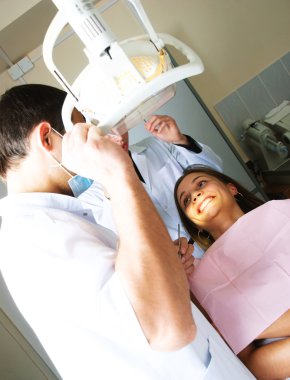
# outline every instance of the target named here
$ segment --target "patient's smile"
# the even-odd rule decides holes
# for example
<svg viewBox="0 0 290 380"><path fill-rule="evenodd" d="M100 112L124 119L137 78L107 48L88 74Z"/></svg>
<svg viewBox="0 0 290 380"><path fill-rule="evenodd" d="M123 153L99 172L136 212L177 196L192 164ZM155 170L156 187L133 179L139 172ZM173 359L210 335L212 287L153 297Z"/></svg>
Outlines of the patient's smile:
<svg viewBox="0 0 290 380"><path fill-rule="evenodd" d="M211 202L214 198L215 197L208 197L204 200L203 200L201 204L199 205L198 210L199 213L203 212Z"/></svg>

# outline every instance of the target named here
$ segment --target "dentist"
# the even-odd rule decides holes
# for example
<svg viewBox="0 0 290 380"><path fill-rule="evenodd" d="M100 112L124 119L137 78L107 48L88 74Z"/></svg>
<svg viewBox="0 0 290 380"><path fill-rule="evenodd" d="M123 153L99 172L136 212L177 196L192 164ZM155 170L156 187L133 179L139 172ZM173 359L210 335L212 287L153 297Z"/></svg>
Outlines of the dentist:
<svg viewBox="0 0 290 380"><path fill-rule="evenodd" d="M138 178L128 154L107 138L99 136L98 128L85 124L79 124L62 138L58 135L64 133L60 115L63 92L48 86L33 84L13 87L0 99L0 174L7 182L8 196L0 200L0 213L3 219L0 234L0 268L10 292L20 311L34 331L64 380L86 380L123 378L149 380L176 380L209 379L216 380L253 379L252 375L227 346L220 336L190 301L186 276L166 228ZM68 181L74 173L101 182L109 192L119 237L118 247L115 234L96 223L90 210L84 208L79 200L73 196ZM186 249L185 238L181 248Z"/></svg>

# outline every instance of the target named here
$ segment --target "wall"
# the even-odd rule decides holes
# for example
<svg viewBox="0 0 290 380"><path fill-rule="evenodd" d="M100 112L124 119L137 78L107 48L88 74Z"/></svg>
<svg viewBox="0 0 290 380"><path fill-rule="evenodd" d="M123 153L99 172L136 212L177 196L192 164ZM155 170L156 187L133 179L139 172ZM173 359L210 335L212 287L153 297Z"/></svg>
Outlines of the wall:
<svg viewBox="0 0 290 380"><path fill-rule="evenodd" d="M217 104L215 108L237 139L240 145L252 160L255 160L256 158L244 137L243 123L246 119L250 119L254 121L263 120L265 116L268 112L281 104L285 100L290 100L290 52L288 52L257 75L248 81Z"/></svg>
<svg viewBox="0 0 290 380"><path fill-rule="evenodd" d="M243 0L239 1L233 0L224 0L220 1L210 0L191 1L181 1L175 3L175 9L172 13L172 19L178 11L178 7L188 8L185 16L179 26L175 25L180 37L193 46L204 60L206 69L203 75L192 78L191 82L217 120L223 126L227 125L216 111L214 107L217 103L256 75L289 51L289 40L290 30L289 19L290 5L289 1L257 0Z"/></svg>
<svg viewBox="0 0 290 380"><path fill-rule="evenodd" d="M33 6L40 2L40 0L21 0L23 1L15 0L1 0L0 9L1 9L0 14L0 22L1 30L3 29L12 22L14 21L20 16L27 11Z"/></svg>
<svg viewBox="0 0 290 380"><path fill-rule="evenodd" d="M59 377L55 368L35 334L19 312L11 297L0 271L0 378L4 380L57 380ZM0 248L5 250L5 247Z"/></svg>

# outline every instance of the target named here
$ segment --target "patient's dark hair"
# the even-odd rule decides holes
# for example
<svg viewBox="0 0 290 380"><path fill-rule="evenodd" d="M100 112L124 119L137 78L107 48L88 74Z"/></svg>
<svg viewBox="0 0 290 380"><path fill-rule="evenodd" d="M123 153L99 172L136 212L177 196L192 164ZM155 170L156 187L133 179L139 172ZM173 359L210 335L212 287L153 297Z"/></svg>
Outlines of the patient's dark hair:
<svg viewBox="0 0 290 380"><path fill-rule="evenodd" d="M63 135L65 131L61 115L61 111L66 94L65 92L57 88L45 85L37 84L27 84L13 87L5 92L1 97L0 102L0 176L5 180L7 171L17 165L21 159L27 155L29 146L29 137L35 126L44 121L49 123L55 129Z"/></svg>
<svg viewBox="0 0 290 380"><path fill-rule="evenodd" d="M226 184L231 183L237 188L238 193L236 197L235 196L236 201L243 212L246 213L250 211L263 204L265 202L259 198L246 189L235 180L224 174L206 166L202 166L194 165L195 166L185 170L183 174L177 181L175 185L174 191L174 195L176 206L182 222L185 228L188 232L194 241L196 241L203 249L207 249L215 240L206 232L204 234L204 231L200 232L198 227L186 216L179 203L177 197L177 193L178 187L182 180L189 174L197 172L201 172L205 174L213 177Z"/></svg>

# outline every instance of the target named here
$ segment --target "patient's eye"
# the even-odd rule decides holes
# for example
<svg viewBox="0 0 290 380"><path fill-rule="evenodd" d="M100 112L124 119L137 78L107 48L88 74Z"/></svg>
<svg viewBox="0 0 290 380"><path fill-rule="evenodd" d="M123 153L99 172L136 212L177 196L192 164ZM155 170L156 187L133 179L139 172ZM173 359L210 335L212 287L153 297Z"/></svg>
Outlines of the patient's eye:
<svg viewBox="0 0 290 380"><path fill-rule="evenodd" d="M198 189L205 187L203 186L208 182L206 180L202 180L198 182L197 185Z"/></svg>
<svg viewBox="0 0 290 380"><path fill-rule="evenodd" d="M191 195L189 194L185 196L183 202L185 209L190 203L191 199Z"/></svg>

